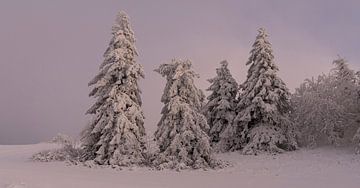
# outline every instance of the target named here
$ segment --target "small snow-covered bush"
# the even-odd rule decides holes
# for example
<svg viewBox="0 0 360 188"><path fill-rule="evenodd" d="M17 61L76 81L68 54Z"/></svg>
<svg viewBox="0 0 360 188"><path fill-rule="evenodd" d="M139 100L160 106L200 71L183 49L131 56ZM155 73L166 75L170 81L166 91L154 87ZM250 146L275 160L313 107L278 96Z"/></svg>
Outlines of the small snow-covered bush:
<svg viewBox="0 0 360 188"><path fill-rule="evenodd" d="M59 144L68 145L74 142L74 139L67 135L60 133L59 133L49 141L51 142L49 143L55 143Z"/></svg>
<svg viewBox="0 0 360 188"><path fill-rule="evenodd" d="M64 145L64 146L60 148L47 150L37 153L32 156L32 160L37 161L43 162L62 161L66 161L75 162L79 161L81 154L82 156L82 152L81 148L78 148L73 145Z"/></svg>

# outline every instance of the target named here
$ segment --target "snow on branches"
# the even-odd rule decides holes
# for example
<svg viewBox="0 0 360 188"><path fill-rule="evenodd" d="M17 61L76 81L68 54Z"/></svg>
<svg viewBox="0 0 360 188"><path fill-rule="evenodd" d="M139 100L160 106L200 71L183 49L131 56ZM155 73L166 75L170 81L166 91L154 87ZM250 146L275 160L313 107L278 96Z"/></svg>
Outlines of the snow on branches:
<svg viewBox="0 0 360 188"><path fill-rule="evenodd" d="M141 107L141 103L140 90L138 84L138 80L144 76L142 66L136 62L137 52L134 44L135 38L128 17L124 12L120 12L117 16L116 21L112 29L112 37L109 46L104 54L104 60L100 67L100 72L89 82L89 86L94 86L89 95L98 99L95 103L86 113L94 116L93 120L83 132L83 140L86 153L83 160L92 160L97 163L103 165L108 165L129 166L135 164L142 164L145 160L144 153L146 149L144 139L145 134L144 123L144 116Z"/></svg>
<svg viewBox="0 0 360 188"><path fill-rule="evenodd" d="M354 135L354 141L358 143L358 137L355 133L358 127L358 123L356 121L360 116L359 110L358 89L356 76L353 70L349 69L347 61L340 57L333 61L334 67L328 75L321 75L316 79L306 79L294 93L292 99L293 112L292 117L301 133L300 142L303 146L308 146L313 147L320 144L330 143L335 145L339 145L351 142L351 139Z"/></svg>
<svg viewBox="0 0 360 188"><path fill-rule="evenodd" d="M225 129L233 124L233 120L236 115L235 109L236 105L236 100L238 89L238 84L232 76L228 67L228 61L221 61L221 67L216 69L217 76L213 78L208 80L211 84L207 91L211 91L211 94L207 97L208 101L206 105L204 106L203 111L207 119L207 121L210 127L209 134L212 143L216 150L226 151L231 147L231 143L228 142L229 135L223 134Z"/></svg>
<svg viewBox="0 0 360 188"><path fill-rule="evenodd" d="M192 64L190 61L174 60L168 64L162 64L156 71L168 80L167 81L161 100L165 105L162 110L162 116L155 134L155 138L159 146L160 152L153 163L159 168L184 169L191 168L195 169L202 168L215 168L216 162L213 158L209 138L205 131L209 129L206 119L200 112L203 104L204 96L203 92L194 85L194 78L199 77L191 68Z"/></svg>
<svg viewBox="0 0 360 188"><path fill-rule="evenodd" d="M285 84L276 74L279 68L275 65L273 52L265 29L261 28L256 38L253 48L250 52L250 56L246 65L250 65L246 81L240 86L241 90L239 97L237 107L238 112L233 125L226 130L231 135L234 144L231 149L243 149L243 152L248 154L255 153L260 150L261 151L279 152L285 150L292 150L298 147L295 138L295 133L293 123L289 120L290 102L290 94Z"/></svg>

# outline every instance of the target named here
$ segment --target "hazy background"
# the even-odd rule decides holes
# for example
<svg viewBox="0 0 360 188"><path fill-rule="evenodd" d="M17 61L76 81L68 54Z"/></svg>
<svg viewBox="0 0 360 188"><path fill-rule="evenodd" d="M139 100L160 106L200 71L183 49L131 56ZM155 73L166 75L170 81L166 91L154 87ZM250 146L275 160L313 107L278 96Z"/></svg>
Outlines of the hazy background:
<svg viewBox="0 0 360 188"><path fill-rule="evenodd" d="M154 0L148 1L117 0L0 0L0 144L19 144L34 143L49 139L59 132L76 136L90 119L84 113L94 100L88 97L89 88L87 84L97 73L104 52L110 39L111 28L118 10L124 10L129 14L137 40L137 47L140 55L137 61L145 67L146 79L141 81L147 130L152 134L160 117L161 104L160 99L165 80L153 71L160 63L169 62L173 57L193 60L195 70L202 76L197 83L203 89L208 87L207 79L215 76L215 69L223 59L228 59L232 73L239 83L243 82L247 71L245 63L259 27L265 27L270 35L277 63L280 69L279 74L291 90L298 86L305 78L317 75L330 69L332 60L339 54L346 58L354 69L359 69L360 65L360 1L310 0L305 1L269 0L230 1L190 0Z"/></svg>

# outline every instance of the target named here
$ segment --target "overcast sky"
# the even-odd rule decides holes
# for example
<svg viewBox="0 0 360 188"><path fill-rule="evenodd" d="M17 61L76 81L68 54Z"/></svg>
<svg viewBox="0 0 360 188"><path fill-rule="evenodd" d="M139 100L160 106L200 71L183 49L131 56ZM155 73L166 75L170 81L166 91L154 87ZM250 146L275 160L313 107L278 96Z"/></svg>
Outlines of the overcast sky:
<svg viewBox="0 0 360 188"><path fill-rule="evenodd" d="M146 79L141 81L146 119L146 127L148 134L152 134L160 117L161 104L160 99L165 80L153 71L159 64L168 62L173 58L191 59L195 70L202 76L197 82L200 88L205 89L209 85L205 79L215 76L215 69L223 59L228 59L232 73L239 83L243 82L247 71L245 63L259 27L265 27L269 33L274 52L276 62L280 69L279 74L291 90L297 87L305 78L317 75L330 69L332 60L339 54L348 60L352 68L360 70L360 1L310 0L297 1L285 0L232 0L211 1L207 0L150 0L137 1L127 0L0 0L0 144L21 144L34 143L49 139L59 132L76 136L90 119L84 113L94 100L88 97L88 81L96 75L104 52L110 39L111 27L118 11L123 10L128 13L137 39L137 46L139 53L138 61L145 67Z"/></svg>

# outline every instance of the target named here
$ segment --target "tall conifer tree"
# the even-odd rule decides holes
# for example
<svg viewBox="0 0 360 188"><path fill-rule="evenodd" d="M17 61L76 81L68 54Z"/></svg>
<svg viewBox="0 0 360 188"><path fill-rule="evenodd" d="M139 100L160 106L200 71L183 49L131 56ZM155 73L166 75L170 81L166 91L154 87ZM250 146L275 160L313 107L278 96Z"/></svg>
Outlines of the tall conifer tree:
<svg viewBox="0 0 360 188"><path fill-rule="evenodd" d="M199 76L191 69L192 63L189 61L174 60L169 64L162 64L158 69L154 70L159 73L168 80L167 81L161 100L165 105L162 110L162 116L155 134L155 138L159 146L160 152L154 163L156 165L160 168L173 168L177 169L196 168L210 168L215 167L214 159L212 157L212 153L208 136L205 131L209 129L206 119L200 112L203 104L204 96L203 92L194 85L194 78Z"/></svg>
<svg viewBox="0 0 360 188"><path fill-rule="evenodd" d="M208 80L211 84L207 90L212 93L207 97L208 101L203 110L208 122L210 127L209 134L211 141L216 149L224 151L228 150L232 144L228 139L229 135L223 134L223 133L227 126L231 126L233 124L233 120L236 115L235 108L237 103L236 100L238 89L238 85L235 80L232 76L228 67L228 61L221 61L221 67L216 69L217 76L213 78Z"/></svg>
<svg viewBox="0 0 360 188"><path fill-rule="evenodd" d="M116 21L112 29L112 38L108 47L104 55L104 60L100 67L100 72L89 82L89 86L94 86L89 95L98 99L95 103L86 113L91 114L94 118L87 128L83 132L83 140L85 152L84 160L92 160L101 165L112 165L127 166L135 164L137 165L142 164L145 160L144 154L145 150L144 135L145 137L144 118L141 106L140 90L138 84L138 80L144 77L142 66L136 62L137 53L134 34L130 26L129 18L124 12L120 12L117 16Z"/></svg>
<svg viewBox="0 0 360 188"><path fill-rule="evenodd" d="M227 130L233 134L234 145L232 149L238 149L243 148L243 153L251 154L259 151L278 152L295 149L297 146L295 138L293 123L289 120L290 104L290 93L284 82L277 76L278 68L275 64L274 57L270 42L268 40L268 36L264 29L260 28L246 65L250 65L246 81L240 86L242 90L237 107L238 111L237 115L234 121L234 126Z"/></svg>

